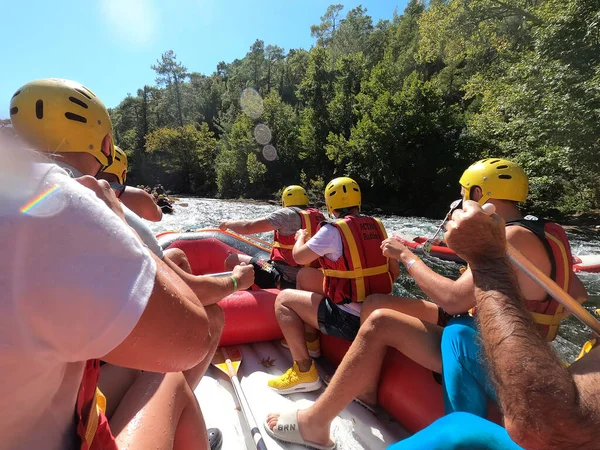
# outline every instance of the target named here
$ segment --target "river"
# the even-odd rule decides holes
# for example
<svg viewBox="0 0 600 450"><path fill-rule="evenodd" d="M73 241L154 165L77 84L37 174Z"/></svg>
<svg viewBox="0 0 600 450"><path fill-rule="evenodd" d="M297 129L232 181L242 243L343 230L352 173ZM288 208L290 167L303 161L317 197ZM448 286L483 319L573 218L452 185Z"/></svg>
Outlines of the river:
<svg viewBox="0 0 600 450"><path fill-rule="evenodd" d="M191 230L208 227L216 227L221 219L250 219L262 217L279 208L273 205L198 198L181 198L174 206L175 214L165 216L161 222L149 224L155 233L172 230L178 231ZM565 320L553 345L564 360L571 361L578 355L580 347L590 337L591 332L572 316ZM417 236L432 236L441 221L417 217L405 217L390 215L380 216L389 234L396 231ZM591 236L569 233L573 254L600 254L600 233ZM591 312L600 307L600 274L580 273L580 277L587 289L591 299L585 304ZM412 279L406 275L406 271L402 270L401 276L396 283L394 293L403 296L424 298L425 296ZM427 264L438 273L455 278L459 276L459 265L451 262L447 262L431 257L423 257ZM272 241L271 232L259 236L265 240ZM185 203L189 206L180 206Z"/></svg>

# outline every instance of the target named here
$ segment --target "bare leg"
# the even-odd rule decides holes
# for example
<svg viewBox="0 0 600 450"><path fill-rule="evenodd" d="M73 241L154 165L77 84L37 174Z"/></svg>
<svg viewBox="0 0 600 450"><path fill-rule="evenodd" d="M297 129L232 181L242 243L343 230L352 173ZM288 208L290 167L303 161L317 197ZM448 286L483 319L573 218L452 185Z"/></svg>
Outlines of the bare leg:
<svg viewBox="0 0 600 450"><path fill-rule="evenodd" d="M313 329L315 333L318 328L317 313L319 304L324 296L310 292L291 289L287 289L280 292L277 297L275 304L275 310L278 322L292 354L293 359L298 362L299 367L301 371L308 371L312 364L305 341L305 324Z"/></svg>
<svg viewBox="0 0 600 450"><path fill-rule="evenodd" d="M198 403L181 372L164 374L143 372L126 394L110 422L110 426L119 448L128 450L149 449L169 450L188 449L207 450L209 446L205 424Z"/></svg>
<svg viewBox="0 0 600 450"><path fill-rule="evenodd" d="M441 360L440 345L442 329L436 325L429 324L410 316L387 309L380 309L371 314L361 327L357 336L325 391L310 408L298 412L299 428L304 439L324 445L328 442L331 422L357 395L378 381L382 362L388 347L393 347L418 363L437 372L441 372ZM267 421L272 429L277 423L279 414L269 414Z"/></svg>
<svg viewBox="0 0 600 450"><path fill-rule="evenodd" d="M363 323L372 312L378 309L389 309L403 313L423 320L429 323L438 324L438 307L435 303L425 300L420 299L399 297L383 294L374 294L367 297L363 303L361 314L361 323Z"/></svg>
<svg viewBox="0 0 600 450"><path fill-rule="evenodd" d="M107 404L106 417L110 420L127 392L141 374L140 370L125 368L110 364L106 364L101 367L98 387L107 399Z"/></svg>
<svg viewBox="0 0 600 450"><path fill-rule="evenodd" d="M249 264L252 258L251 256L242 254L230 254L226 259L224 265L225 263L225 270L233 270L233 268L243 262L244 263Z"/></svg>
<svg viewBox="0 0 600 450"><path fill-rule="evenodd" d="M320 294L325 295L323 291L323 274L320 270L313 268L303 268L297 273L296 286L298 290L300 290L312 292Z"/></svg>
<svg viewBox="0 0 600 450"><path fill-rule="evenodd" d="M177 248L171 248L164 251L164 256L168 258L176 265L186 272L192 274L192 270L188 259L185 253L181 249Z"/></svg>
<svg viewBox="0 0 600 450"><path fill-rule="evenodd" d="M209 319L210 341L208 354L199 364L183 373L192 391L195 389L206 372L211 363L213 357L218 346L224 326L224 314L222 310L217 304L206 306L205 307L206 312Z"/></svg>

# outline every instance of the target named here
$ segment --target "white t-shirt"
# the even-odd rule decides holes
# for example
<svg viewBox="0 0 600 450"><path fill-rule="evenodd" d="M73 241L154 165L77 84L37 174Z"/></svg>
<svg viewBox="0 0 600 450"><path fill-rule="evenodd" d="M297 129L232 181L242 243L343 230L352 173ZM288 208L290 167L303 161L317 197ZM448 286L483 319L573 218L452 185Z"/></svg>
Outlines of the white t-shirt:
<svg viewBox="0 0 600 450"><path fill-rule="evenodd" d="M332 225L325 224L307 243L307 246L315 253L322 257L325 257L335 262L343 255L343 245L340 233L338 229Z"/></svg>
<svg viewBox="0 0 600 450"><path fill-rule="evenodd" d="M0 169L0 234L3 240L0 273L0 449L68 449L73 447L76 434L74 423L75 402L86 360L102 357L119 345L134 328L146 306L154 284L157 265L128 227L91 191L68 177L67 173L53 164L36 163L19 166L23 173L7 175L6 167ZM3 177L19 183L19 187L3 183Z"/></svg>

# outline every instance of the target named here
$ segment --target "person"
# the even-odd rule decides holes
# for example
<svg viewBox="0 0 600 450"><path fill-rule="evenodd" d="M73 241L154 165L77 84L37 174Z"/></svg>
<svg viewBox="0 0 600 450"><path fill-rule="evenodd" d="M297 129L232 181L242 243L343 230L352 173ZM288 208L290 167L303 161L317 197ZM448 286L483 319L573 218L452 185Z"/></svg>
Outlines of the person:
<svg viewBox="0 0 600 450"><path fill-rule="evenodd" d="M291 185L283 189L282 196L282 208L270 214L266 217L253 220L225 220L220 222L219 229L224 230L230 229L239 234L252 234L273 231L273 244L269 260L238 254L229 254L224 266L228 270L241 262L254 265L255 270L255 283L261 288L284 288L295 287L297 274L301 267L293 258L292 251L295 241L295 235L297 231L302 229L307 231L309 238L313 235L319 225L325 218L318 209L308 207L309 199L305 189L297 185Z"/></svg>
<svg viewBox="0 0 600 450"><path fill-rule="evenodd" d="M120 201L140 217L150 221L157 222L162 219L162 210L156 203L153 196L147 193L145 190L125 185L128 167L128 159L126 153L119 147L115 145L115 155L112 164L98 174L96 178L107 180L115 191Z"/></svg>
<svg viewBox="0 0 600 450"><path fill-rule="evenodd" d="M5 238L0 283L3 296L0 305L0 432L3 449L144 449L151 447L191 449L207 449L209 445L203 418L196 399L181 372L194 366L206 356L211 338L205 310L194 294L171 270L166 264L145 248L139 238L126 223L121 206L107 182L87 176L74 180L63 170L28 151L0 141L0 156L4 162L0 171L0 231ZM96 390L100 358L109 363L144 371L123 401L109 424L101 409L102 397Z"/></svg>
<svg viewBox="0 0 600 450"><path fill-rule="evenodd" d="M473 279L469 268L455 281L436 273L396 239L390 238L382 243L383 254L393 259L400 260L422 290L432 301L395 297L388 295L375 295L367 298L362 309L361 318L362 325L355 340L342 361L326 390L309 409L297 411L285 411L281 423L279 414L271 414L267 417L268 429L284 439L286 434L278 429L291 421L298 424L302 439L322 445L330 443L329 431L331 422L353 399L368 406L377 404L377 385L382 363L388 347L392 347L437 374L444 373L444 381L453 373L456 389L447 387L449 383L444 383L444 400L447 411L452 413L452 403L457 403L461 390L465 393L460 398L465 409L479 408L482 414L487 414L488 395L493 398L493 389L490 383L479 383L474 380L459 384L459 374L464 373L459 364L446 363L446 348L441 346L444 327L464 325L471 331L474 326L468 311L475 305ZM526 200L529 184L524 172L516 163L495 158L480 161L469 167L460 179L462 199L494 204L498 214L507 222L523 219L517 204ZM525 227L514 226L506 228L506 239L546 274L551 275L553 254L548 251L538 236ZM524 296L530 301L529 308L534 309L543 304L547 309L549 321L553 320L555 314L562 314L558 308L552 310L547 304L552 301L538 285L518 271L518 279ZM470 340L464 340L455 349L474 359L474 367L480 368L479 379L485 381L484 368L478 363L476 340L472 334ZM567 290L582 303L588 295L580 280L569 270L562 281L568 284ZM557 255L556 267L563 266L571 259L562 253ZM554 229L564 248L568 245L566 237Z"/></svg>
<svg viewBox="0 0 600 450"><path fill-rule="evenodd" d="M466 201L462 210L456 211L447 225L446 240L451 249L468 262L472 273L477 311L476 317L484 353L499 402L504 413L505 429L474 414L455 412L440 419L411 437L391 446L388 450L417 449L448 449L471 448L494 450L507 449L531 449L600 448L600 348L595 348L566 369L539 330L523 296L517 274L507 257L506 244L508 236L501 216L496 214L489 216L475 201Z"/></svg>
<svg viewBox="0 0 600 450"><path fill-rule="evenodd" d="M298 264L309 264L318 259L321 269L306 267L301 269L298 276L298 288L281 291L278 295L275 304L276 316L294 361L293 366L280 377L269 380L268 385L281 394L315 391L321 387L321 381L311 356L316 358L320 350L318 331L352 341L358 332L361 304L368 295L375 293L390 293L399 272L398 263L383 256L379 247L387 235L384 227L380 220L360 214L361 196L359 185L352 178L340 177L329 182L324 193L329 215L337 220L322 223L313 237L309 239L306 230L298 230L292 256Z"/></svg>

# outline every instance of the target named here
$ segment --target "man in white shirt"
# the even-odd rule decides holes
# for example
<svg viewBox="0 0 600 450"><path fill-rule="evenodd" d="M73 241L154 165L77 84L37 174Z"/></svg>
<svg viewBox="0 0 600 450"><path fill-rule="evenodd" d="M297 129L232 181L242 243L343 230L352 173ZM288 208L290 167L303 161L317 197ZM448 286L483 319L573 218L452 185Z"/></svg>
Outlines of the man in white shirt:
<svg viewBox="0 0 600 450"><path fill-rule="evenodd" d="M203 307L191 290L168 266L146 249L125 222L121 207L108 184L88 177L75 181L55 165L32 160L32 154L0 141L0 232L4 238L3 258L0 264L0 289L3 294L0 311L0 449L70 449L79 447L75 419L75 403L86 360L100 358L112 364L148 371L141 376L110 422L118 448L138 449L154 447L208 449L205 427L197 402L180 371L194 366L206 356L210 339L208 321ZM175 372L160 375L152 371Z"/></svg>
<svg viewBox="0 0 600 450"><path fill-rule="evenodd" d="M103 169L112 165L115 153L111 133L111 122L105 106L95 94L80 83L61 79L47 79L30 82L20 88L11 100L11 121L17 134L40 152L49 153L55 162L76 177L84 175L97 176ZM217 347L224 324L224 314L216 303L236 289L246 289L252 285L254 276L252 267L237 266L230 278L214 278L191 275L180 268L181 264L164 257L164 253L150 229L135 213L123 206L127 222L138 234L146 246L186 282L202 302L210 321L211 348L204 360L194 368L184 373L192 389L196 387L209 366ZM123 384L131 383L136 375L132 374L126 378L112 376L113 384L105 384L106 377L102 377L101 386L107 393L113 404L118 404L125 392Z"/></svg>

